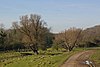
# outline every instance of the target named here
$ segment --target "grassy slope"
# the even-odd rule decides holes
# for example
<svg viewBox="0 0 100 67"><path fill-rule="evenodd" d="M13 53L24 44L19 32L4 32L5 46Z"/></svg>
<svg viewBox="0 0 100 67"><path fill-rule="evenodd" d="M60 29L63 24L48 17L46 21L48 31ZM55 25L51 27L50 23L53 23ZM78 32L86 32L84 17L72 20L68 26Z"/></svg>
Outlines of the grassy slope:
<svg viewBox="0 0 100 67"><path fill-rule="evenodd" d="M95 54L94 54L89 58L94 61L97 67L100 67L100 49L96 50Z"/></svg>
<svg viewBox="0 0 100 67"><path fill-rule="evenodd" d="M0 63L1 66L0 67L24 67L22 66L27 67L58 67L59 66L67 59L72 55L82 50L83 49L77 49L71 52L61 52L55 51L51 52L47 52L43 55L44 54L40 55L34 55L21 57L11 58L7 59ZM10 55L8 52L8 56L11 55L9 56L18 55L20 56L20 54L18 53L12 52L14 53L10 53ZM6 57L6 54L4 54L4 56L3 55L3 53L1 57L0 58L2 58L2 56L4 57Z"/></svg>

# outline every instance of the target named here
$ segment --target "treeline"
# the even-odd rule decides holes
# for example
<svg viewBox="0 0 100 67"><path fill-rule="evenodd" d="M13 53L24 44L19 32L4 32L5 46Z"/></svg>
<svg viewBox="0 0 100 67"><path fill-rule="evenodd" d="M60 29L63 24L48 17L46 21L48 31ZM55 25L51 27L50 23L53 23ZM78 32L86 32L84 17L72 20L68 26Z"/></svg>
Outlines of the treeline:
<svg viewBox="0 0 100 67"><path fill-rule="evenodd" d="M17 22L13 22L12 25L11 29L7 29L7 31L1 24L0 31L0 49L1 51L14 50L25 49L25 50L29 49L33 51L34 53L38 54L38 50L40 49L42 50L46 50L47 48L51 48L51 47L58 50L59 48L63 48L69 51L73 50L73 48L78 47L93 47L100 46L100 25L90 28L85 29L85 30L78 28L73 28L75 27L68 29L67 29L64 31L57 34L52 33L50 32L50 28L47 27L47 25L44 20L42 20L40 15L32 14L29 16L27 15L20 17L20 21Z"/></svg>

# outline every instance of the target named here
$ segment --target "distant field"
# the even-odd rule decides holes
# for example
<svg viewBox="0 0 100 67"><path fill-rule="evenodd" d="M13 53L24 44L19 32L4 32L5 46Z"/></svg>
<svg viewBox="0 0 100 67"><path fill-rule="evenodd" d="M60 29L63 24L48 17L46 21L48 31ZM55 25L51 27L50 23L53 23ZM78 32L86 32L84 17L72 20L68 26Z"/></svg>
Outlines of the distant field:
<svg viewBox="0 0 100 67"><path fill-rule="evenodd" d="M42 51L40 55L36 55L22 56L21 55L19 52L12 52L4 53L0 53L0 57L1 61L0 59L1 63L0 61L0 67L58 67L67 59L72 55L78 52L79 51L83 50L81 49L75 49L75 50L71 52L66 52L56 51L46 52L48 51L43 52Z"/></svg>

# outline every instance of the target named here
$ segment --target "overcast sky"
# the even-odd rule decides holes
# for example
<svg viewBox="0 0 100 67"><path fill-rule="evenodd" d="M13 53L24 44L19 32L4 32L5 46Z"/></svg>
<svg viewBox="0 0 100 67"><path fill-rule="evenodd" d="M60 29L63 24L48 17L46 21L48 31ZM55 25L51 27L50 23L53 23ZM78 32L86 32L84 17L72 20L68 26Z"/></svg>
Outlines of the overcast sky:
<svg viewBox="0 0 100 67"><path fill-rule="evenodd" d="M28 14L28 15L31 14L37 14L41 15L43 20L46 22L47 22L48 26L51 27L53 32L59 32L65 29L67 29L71 27L74 27L85 28L100 24L100 0L0 0L0 23L3 23L4 24L6 28L10 28L11 27L11 23L14 21L18 21L20 16Z"/></svg>

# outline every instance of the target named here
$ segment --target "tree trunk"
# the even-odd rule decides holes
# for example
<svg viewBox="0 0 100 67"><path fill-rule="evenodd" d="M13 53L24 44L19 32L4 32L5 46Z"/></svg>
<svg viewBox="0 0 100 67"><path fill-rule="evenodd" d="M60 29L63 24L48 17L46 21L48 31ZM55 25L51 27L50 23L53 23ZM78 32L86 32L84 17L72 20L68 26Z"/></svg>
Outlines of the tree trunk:
<svg viewBox="0 0 100 67"><path fill-rule="evenodd" d="M30 44L29 46L33 52L34 53L38 55L39 54L38 51L37 45L33 45L31 46Z"/></svg>
<svg viewBox="0 0 100 67"><path fill-rule="evenodd" d="M38 55L39 54L38 51L37 45L33 46L33 49L34 53Z"/></svg>
<svg viewBox="0 0 100 67"><path fill-rule="evenodd" d="M68 49L69 52L72 51L74 47L69 46Z"/></svg>

